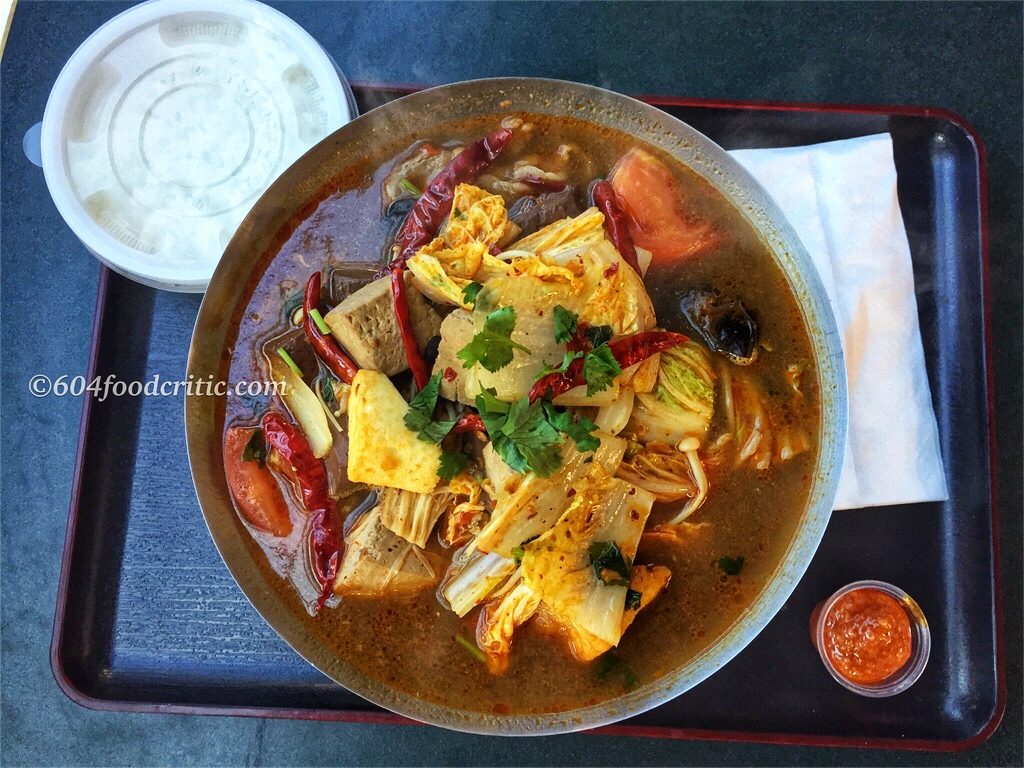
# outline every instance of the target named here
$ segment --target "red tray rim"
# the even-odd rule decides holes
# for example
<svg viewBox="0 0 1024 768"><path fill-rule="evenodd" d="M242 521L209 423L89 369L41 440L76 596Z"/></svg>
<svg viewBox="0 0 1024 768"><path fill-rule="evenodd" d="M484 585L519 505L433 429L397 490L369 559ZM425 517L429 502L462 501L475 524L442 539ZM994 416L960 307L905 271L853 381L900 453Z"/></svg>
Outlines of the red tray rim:
<svg viewBox="0 0 1024 768"><path fill-rule="evenodd" d="M870 105L829 103L716 99L645 94L633 94L635 98L656 106L671 106L744 110L884 114L946 119L961 129L970 138L978 157L983 304L984 352L988 413L991 512L996 636L997 700L989 721L974 735L962 740L952 740L846 737L809 734L624 725L605 726L584 733L655 738L755 743L778 745L955 752L971 749L985 742L998 728L1004 716L1007 701L998 506L996 486L997 451L994 404L995 383L992 354L986 148L976 128L958 113L942 107L906 105ZM92 696L76 686L66 671L59 650L62 643L67 604L67 590L78 516L84 453L88 437L92 400L89 396L83 402L60 573L50 651L51 669L59 689L79 706L98 711L255 717L317 721L405 725L425 725L386 711L365 711L171 704L156 702L104 699ZM100 333L104 317L110 270L104 266L100 270L86 379L91 381L97 373ZM432 86L423 84L353 81L352 89L414 92Z"/></svg>

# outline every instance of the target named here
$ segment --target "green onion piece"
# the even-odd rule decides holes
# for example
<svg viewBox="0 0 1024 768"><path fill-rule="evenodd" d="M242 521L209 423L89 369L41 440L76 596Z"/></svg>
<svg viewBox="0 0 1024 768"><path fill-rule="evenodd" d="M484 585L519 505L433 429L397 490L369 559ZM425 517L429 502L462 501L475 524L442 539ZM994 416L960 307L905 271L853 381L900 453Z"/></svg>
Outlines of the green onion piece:
<svg viewBox="0 0 1024 768"><path fill-rule="evenodd" d="M639 681L637 677L625 662L612 650L605 653L598 657L594 668L597 681L602 681L608 678L613 671L621 675L623 687L628 690L636 686Z"/></svg>
<svg viewBox="0 0 1024 768"><path fill-rule="evenodd" d="M310 315L321 332L328 336L331 332L330 329L325 322L321 314L317 308L312 308L309 313Z"/></svg>
<svg viewBox="0 0 1024 768"><path fill-rule="evenodd" d="M513 547L511 550L512 559L517 567L520 566L525 555L525 551L523 547Z"/></svg>
<svg viewBox="0 0 1024 768"><path fill-rule="evenodd" d="M421 190L407 178L402 178L399 182L399 187L405 192L413 196L418 197L422 195Z"/></svg>
<svg viewBox="0 0 1024 768"><path fill-rule="evenodd" d="M460 634L454 636L456 641L470 656L482 663L486 663L487 658L483 651L482 651L476 646L477 645Z"/></svg>
<svg viewBox="0 0 1024 768"><path fill-rule="evenodd" d="M718 563L718 567L726 574L730 576L736 576L741 572L745 560L743 556L739 556L735 558L727 556L719 557Z"/></svg>
<svg viewBox="0 0 1024 768"><path fill-rule="evenodd" d="M294 373L301 378L303 374L301 370L289 354L283 347L279 347L277 351L279 355Z"/></svg>
<svg viewBox="0 0 1024 768"><path fill-rule="evenodd" d="M265 466L269 451L262 429L256 428L253 432L249 440L243 449L242 458L245 461L256 461L261 468Z"/></svg>

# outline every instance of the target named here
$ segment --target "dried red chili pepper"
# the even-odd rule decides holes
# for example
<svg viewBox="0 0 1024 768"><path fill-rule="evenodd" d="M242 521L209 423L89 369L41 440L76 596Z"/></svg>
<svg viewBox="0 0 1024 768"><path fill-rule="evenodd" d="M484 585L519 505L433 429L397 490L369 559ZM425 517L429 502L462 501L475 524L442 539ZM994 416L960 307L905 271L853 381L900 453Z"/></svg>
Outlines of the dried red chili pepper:
<svg viewBox="0 0 1024 768"><path fill-rule="evenodd" d="M593 185L592 192L594 203L604 215L604 228L610 240L622 258L637 274L641 274L638 259L633 240L628 228L626 215L619 202L614 187L606 180L599 180Z"/></svg>
<svg viewBox="0 0 1024 768"><path fill-rule="evenodd" d="M323 333L313 318L311 312L318 307L321 288L321 275L317 271L308 280L305 289L303 307L303 326L307 337L317 355L338 378L350 385L358 369L353 360L344 353L332 337Z"/></svg>
<svg viewBox="0 0 1024 768"><path fill-rule="evenodd" d="M306 439L297 427L277 411L267 411L261 421L265 440L279 455L289 468L290 472L299 488L305 509L311 514L310 551L314 574L322 586L317 603L317 610L321 609L332 592L342 545L341 531L334 514L334 502L330 495L327 475L323 463L315 457Z"/></svg>
<svg viewBox="0 0 1024 768"><path fill-rule="evenodd" d="M514 136L510 129L502 128L475 142L468 145L445 166L434 178L409 212L398 233L395 242L399 250L391 266L402 266L418 249L432 240L451 211L455 187L460 183L471 183L490 165Z"/></svg>
<svg viewBox="0 0 1024 768"><path fill-rule="evenodd" d="M437 174L413 206L403 223L395 239L397 254L390 264L394 301L397 319L408 362L418 388L422 389L429 379L429 370L416 341L405 293L405 284L401 274L407 261L418 249L432 240L451 211L456 185L472 182L490 165L510 141L513 134L510 129L502 128L475 142L468 145Z"/></svg>
<svg viewBox="0 0 1024 768"><path fill-rule="evenodd" d="M397 322L408 362L418 389L424 389L430 378L430 370L420 350L418 345L406 295L406 286L403 267L393 266L391 270L391 278L392 290Z"/></svg>
<svg viewBox="0 0 1024 768"><path fill-rule="evenodd" d="M688 340L686 336L679 333L663 331L648 331L625 336L610 342L608 346L619 365L623 370L644 360L653 355L684 343ZM586 383L583 373L585 358L578 358L571 362L565 372L554 372L540 378L530 390L529 397L531 403L546 396L553 399L573 388Z"/></svg>
<svg viewBox="0 0 1024 768"><path fill-rule="evenodd" d="M319 509L330 509L333 505L328 490L329 486L325 468L322 462L314 456L308 442L297 426L279 412L271 410L265 413L261 421L266 442L279 453L284 462L292 469L302 497L304 507L311 513Z"/></svg>
<svg viewBox="0 0 1024 768"><path fill-rule="evenodd" d="M476 431L487 431L482 418L478 413L471 412L467 412L458 419L452 429L452 433L462 433Z"/></svg>
<svg viewBox="0 0 1024 768"><path fill-rule="evenodd" d="M316 608L318 613L333 593L334 585L342 552L342 536L340 528L335 522L333 511L321 510L313 513L309 537L309 551L315 577L322 587L317 599Z"/></svg>
<svg viewBox="0 0 1024 768"><path fill-rule="evenodd" d="M643 361L652 355L683 344L688 341L688 337L682 333L666 331L646 331L625 336L609 342L612 353L623 370Z"/></svg>

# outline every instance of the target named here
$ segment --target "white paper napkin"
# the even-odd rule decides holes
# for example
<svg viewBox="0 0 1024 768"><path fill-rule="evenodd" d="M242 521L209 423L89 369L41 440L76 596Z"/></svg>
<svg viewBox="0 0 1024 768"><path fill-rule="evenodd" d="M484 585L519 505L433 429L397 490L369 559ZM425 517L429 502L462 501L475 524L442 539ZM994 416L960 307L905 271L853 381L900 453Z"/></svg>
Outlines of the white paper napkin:
<svg viewBox="0 0 1024 768"><path fill-rule="evenodd" d="M850 407L847 448L835 508L844 509L947 499L947 491L920 335L909 246L898 202L891 136L884 134L795 148L738 150L731 153L769 192L800 236L823 280L840 328L847 369Z"/></svg>

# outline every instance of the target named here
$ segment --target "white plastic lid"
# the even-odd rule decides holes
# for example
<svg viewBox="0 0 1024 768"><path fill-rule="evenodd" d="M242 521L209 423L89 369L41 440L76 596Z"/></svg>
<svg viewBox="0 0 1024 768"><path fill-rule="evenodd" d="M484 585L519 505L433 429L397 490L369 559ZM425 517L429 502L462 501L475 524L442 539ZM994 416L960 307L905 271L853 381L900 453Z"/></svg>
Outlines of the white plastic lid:
<svg viewBox="0 0 1024 768"><path fill-rule="evenodd" d="M76 51L61 72L46 104L40 142L45 179L58 210L88 249L111 268L146 285L173 290L203 292L229 239L254 202L278 175L312 145L351 119L356 109L346 82L324 50L290 18L254 0L150 0L117 16L91 35Z"/></svg>

